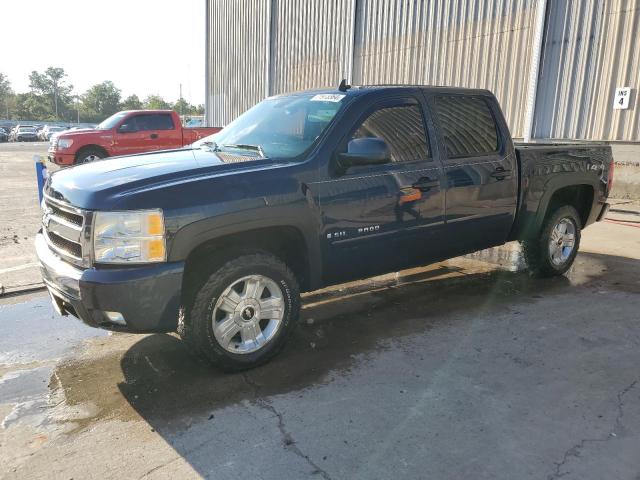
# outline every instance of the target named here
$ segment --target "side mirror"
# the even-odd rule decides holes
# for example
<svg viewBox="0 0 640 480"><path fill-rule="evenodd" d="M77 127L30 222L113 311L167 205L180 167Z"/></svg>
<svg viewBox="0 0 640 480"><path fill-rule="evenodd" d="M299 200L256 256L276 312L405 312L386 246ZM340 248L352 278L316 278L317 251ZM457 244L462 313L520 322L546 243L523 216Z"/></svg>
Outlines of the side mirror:
<svg viewBox="0 0 640 480"><path fill-rule="evenodd" d="M366 137L351 140L348 144L346 153L339 154L340 164L345 168L356 166L372 165L388 163L390 160L390 150L387 144L383 139L376 137Z"/></svg>

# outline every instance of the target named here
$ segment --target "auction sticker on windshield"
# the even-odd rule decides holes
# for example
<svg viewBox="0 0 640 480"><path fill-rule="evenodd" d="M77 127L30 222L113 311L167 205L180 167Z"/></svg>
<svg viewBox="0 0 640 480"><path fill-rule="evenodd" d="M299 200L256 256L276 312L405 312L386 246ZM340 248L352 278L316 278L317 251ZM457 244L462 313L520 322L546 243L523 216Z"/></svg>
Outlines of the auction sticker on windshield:
<svg viewBox="0 0 640 480"><path fill-rule="evenodd" d="M346 95L338 94L317 94L310 99L310 101L321 101L336 102L340 102L345 96Z"/></svg>

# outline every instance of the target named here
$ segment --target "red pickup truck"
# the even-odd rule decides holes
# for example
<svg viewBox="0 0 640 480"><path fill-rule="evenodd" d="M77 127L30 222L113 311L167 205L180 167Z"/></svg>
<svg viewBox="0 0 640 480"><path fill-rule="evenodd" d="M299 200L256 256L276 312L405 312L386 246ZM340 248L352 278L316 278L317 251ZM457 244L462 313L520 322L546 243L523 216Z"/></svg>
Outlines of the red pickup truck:
<svg viewBox="0 0 640 480"><path fill-rule="evenodd" d="M203 128L183 128L177 113L170 110L137 110L119 112L106 119L94 129L72 131L60 134L52 138L48 153L49 160L56 164L65 166L89 162L107 157L142 153L152 151L180 148L219 131L219 127Z"/></svg>

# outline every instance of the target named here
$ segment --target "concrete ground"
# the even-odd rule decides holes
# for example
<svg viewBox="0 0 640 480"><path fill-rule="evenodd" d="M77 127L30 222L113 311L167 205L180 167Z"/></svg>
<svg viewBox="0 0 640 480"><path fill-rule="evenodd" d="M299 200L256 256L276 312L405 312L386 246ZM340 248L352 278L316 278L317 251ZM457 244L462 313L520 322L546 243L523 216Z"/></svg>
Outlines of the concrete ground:
<svg viewBox="0 0 640 480"><path fill-rule="evenodd" d="M41 213L38 202L34 155L46 156L48 142L18 143L9 143L0 143L0 204L3 206L0 211L0 295L31 288L41 285L41 280L36 264L36 258L33 246L34 237L41 221Z"/></svg>
<svg viewBox="0 0 640 480"><path fill-rule="evenodd" d="M586 229L577 262L567 276L547 280L530 278L524 271L519 250L514 244L419 269L305 295L300 327L281 355L263 367L241 374L227 375L192 356L174 335L110 335L54 314L45 294L7 298L0 308L0 478L14 479L60 478L373 479L399 478L548 479L640 479L640 246L639 213L617 212L619 222L601 223Z"/></svg>

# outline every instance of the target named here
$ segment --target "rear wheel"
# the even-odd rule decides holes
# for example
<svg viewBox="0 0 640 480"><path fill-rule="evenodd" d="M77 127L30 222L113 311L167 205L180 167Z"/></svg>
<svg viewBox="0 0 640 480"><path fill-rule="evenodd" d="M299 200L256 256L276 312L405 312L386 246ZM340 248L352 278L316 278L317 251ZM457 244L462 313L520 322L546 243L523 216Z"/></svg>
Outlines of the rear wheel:
<svg viewBox="0 0 640 480"><path fill-rule="evenodd" d="M581 237L581 222L579 214L574 207L568 205L557 208L545 221L538 237L522 241L524 255L529 269L533 274L546 277L564 274L572 265L577 254Z"/></svg>
<svg viewBox="0 0 640 480"><path fill-rule="evenodd" d="M81 164L88 163L99 160L107 156L104 152L96 148L87 148L80 151L76 156L76 163Z"/></svg>
<svg viewBox="0 0 640 480"><path fill-rule="evenodd" d="M266 362L279 352L294 329L299 313L299 287L293 274L285 264L274 256L266 253L258 253L240 256L226 263L212 273L197 289L193 306L183 310L178 331L184 340L218 366L229 371L252 368Z"/></svg>

